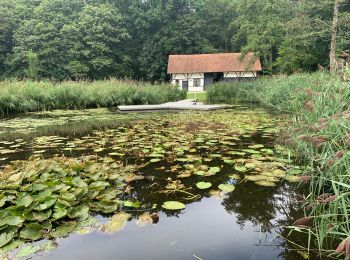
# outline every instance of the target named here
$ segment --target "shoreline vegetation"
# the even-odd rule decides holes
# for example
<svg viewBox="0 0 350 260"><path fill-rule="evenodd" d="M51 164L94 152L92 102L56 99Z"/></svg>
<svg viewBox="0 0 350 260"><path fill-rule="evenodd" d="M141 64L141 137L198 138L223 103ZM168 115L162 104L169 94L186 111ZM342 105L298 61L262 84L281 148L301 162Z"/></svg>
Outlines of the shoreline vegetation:
<svg viewBox="0 0 350 260"><path fill-rule="evenodd" d="M49 81L39 81L25 80L21 81L15 80L10 80L0 81L0 115L29 112L44 111L58 109L80 109L106 107L108 108L123 105L157 104L185 99L186 93L169 84L156 84L144 83L133 81L124 81L113 79L102 81L80 81L76 82L70 81L64 81L60 83L56 83Z"/></svg>
<svg viewBox="0 0 350 260"><path fill-rule="evenodd" d="M307 162L309 170L303 173L303 178L310 183L309 195L305 201L305 218L296 221L294 229L297 232L304 232L310 235L310 239L316 239L320 251L330 253L326 249L334 249L338 246L335 252L331 251L332 255L342 253L350 258L350 213L349 209L350 197L350 109L349 105L350 89L350 82L342 82L338 76L327 73L314 73L312 74L299 74L288 76L279 76L263 78L248 82L240 82L234 85L224 84L216 85L208 91L208 99L212 102L226 102L234 99L243 102L256 102L261 106L273 111L291 114L291 124L286 126L280 137L281 142L293 149L300 159Z"/></svg>
<svg viewBox="0 0 350 260"><path fill-rule="evenodd" d="M280 136L280 141L294 150L297 157L309 166L307 171L302 174L302 179L310 183L309 195L305 201L305 218L296 221L294 229L297 232L304 232L310 235L310 239L316 239L320 251L331 252L324 249L335 248L329 241L339 244L336 253L344 253L350 257L350 252L346 251L350 244L349 210L350 194L350 110L348 101L350 96L350 83L341 81L340 77L327 73L320 72L316 73L304 73L286 76L263 77L253 81L242 81L235 84L225 83L217 83L210 88L206 94L200 97L211 103L252 102L271 111L290 114L291 124L286 125ZM114 107L120 105L143 104L157 104L186 98L186 93L169 84L160 84L154 85L147 83L111 79L104 81L82 81L76 82L70 81L55 83L49 81L11 80L0 82L0 114L20 113L32 111L41 111L57 109L78 109L102 107Z"/></svg>

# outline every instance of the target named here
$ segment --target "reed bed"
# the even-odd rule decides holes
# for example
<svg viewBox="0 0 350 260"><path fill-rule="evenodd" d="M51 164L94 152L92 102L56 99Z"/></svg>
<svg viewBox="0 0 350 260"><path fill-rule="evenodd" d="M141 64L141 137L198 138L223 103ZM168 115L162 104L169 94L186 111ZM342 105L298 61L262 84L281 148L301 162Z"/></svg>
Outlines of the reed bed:
<svg viewBox="0 0 350 260"><path fill-rule="evenodd" d="M341 82L340 77L324 73L314 73L312 74L300 74L289 76L278 76L258 79L254 81L231 84L225 83L215 85L208 93L208 99L220 101L226 97L226 102L231 100L232 96L241 101L256 102L263 106L272 110L291 114L291 122L281 135L281 141L295 150L295 154L309 165L308 169L303 174L303 180L310 183L310 192L305 204L305 218L296 221L294 230L298 232L305 232L310 234L310 240L315 239L321 252L331 248L334 255L341 254L350 259L350 126L350 82ZM226 94L229 89L233 93L229 95ZM222 86L224 91L219 93Z"/></svg>
<svg viewBox="0 0 350 260"><path fill-rule="evenodd" d="M57 109L79 109L105 107L114 107L122 105L157 104L172 101L176 101L186 97L186 93L169 84L162 84L154 85L147 83L109 79L111 80L89 82L85 81L75 82L71 81L67 81L56 83L49 81L39 81L41 82L26 80L22 81L14 80L10 80L0 81L0 114L21 113L25 112L42 111Z"/></svg>

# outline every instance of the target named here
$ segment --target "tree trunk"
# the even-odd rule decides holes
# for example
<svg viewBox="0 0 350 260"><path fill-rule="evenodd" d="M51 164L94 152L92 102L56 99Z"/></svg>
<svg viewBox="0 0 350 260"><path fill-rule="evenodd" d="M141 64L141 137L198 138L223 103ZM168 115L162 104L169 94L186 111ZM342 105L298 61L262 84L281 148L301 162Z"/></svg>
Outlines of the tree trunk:
<svg viewBox="0 0 350 260"><path fill-rule="evenodd" d="M331 42L331 47L329 56L330 58L330 72L335 72L337 69L336 50L337 32L338 19L339 5L339 0L335 0L334 3L334 10L332 26L331 31L332 35Z"/></svg>

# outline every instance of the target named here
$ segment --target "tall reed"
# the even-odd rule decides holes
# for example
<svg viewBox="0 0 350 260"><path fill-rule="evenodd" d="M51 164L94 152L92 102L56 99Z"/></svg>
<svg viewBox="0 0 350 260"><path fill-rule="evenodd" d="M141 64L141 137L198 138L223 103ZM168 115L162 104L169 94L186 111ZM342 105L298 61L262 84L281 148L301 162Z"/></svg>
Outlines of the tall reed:
<svg viewBox="0 0 350 260"><path fill-rule="evenodd" d="M299 158L307 161L309 167L306 173L310 176L310 193L307 199L306 206L307 217L313 219L313 225L303 230L309 234L313 233L320 250L330 246L335 250L335 245L329 245L328 241L343 241L338 247L336 252L345 254L350 258L350 148L350 82L342 82L339 76L322 73L315 73L311 74L300 74L289 76L279 76L263 78L252 81L232 84L225 83L223 89L220 94L220 85L215 86L215 91L208 91L208 97L212 100L217 100L227 96L226 102L232 98L226 94L228 90L240 101L250 101L257 102L262 106L272 110L291 114L291 122L281 135L281 140L295 150Z"/></svg>
<svg viewBox="0 0 350 260"><path fill-rule="evenodd" d="M162 84L154 85L147 83L109 79L111 80L89 82L85 81L78 82L68 81L58 83L54 83L50 81L41 81L41 82L25 80L26 81L10 80L0 81L0 114L17 113L32 111L38 111L56 109L77 109L103 107L113 107L121 105L156 104L172 101L176 101L185 98L186 93L171 85L167 84Z"/></svg>

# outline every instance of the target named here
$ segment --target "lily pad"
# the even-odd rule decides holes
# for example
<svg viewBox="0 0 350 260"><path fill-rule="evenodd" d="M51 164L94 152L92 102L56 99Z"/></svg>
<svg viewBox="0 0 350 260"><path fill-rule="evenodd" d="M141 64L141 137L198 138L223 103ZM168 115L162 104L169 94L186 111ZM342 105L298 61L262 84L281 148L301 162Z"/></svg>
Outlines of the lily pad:
<svg viewBox="0 0 350 260"><path fill-rule="evenodd" d="M255 144L257 145L252 145L248 147L251 149L255 149L264 148L264 145L260 144Z"/></svg>
<svg viewBox="0 0 350 260"><path fill-rule="evenodd" d="M300 176L297 176L289 175L285 177L286 180L290 182L300 182L301 179Z"/></svg>
<svg viewBox="0 0 350 260"><path fill-rule="evenodd" d="M197 171L193 174L200 176L205 176L206 175L205 171Z"/></svg>
<svg viewBox="0 0 350 260"><path fill-rule="evenodd" d="M115 233L123 229L125 226L128 220L131 216L131 215L124 212L119 212L112 217L111 220L103 225L102 226L101 230L104 232L109 233Z"/></svg>
<svg viewBox="0 0 350 260"><path fill-rule="evenodd" d="M246 163L245 166L246 168L251 169L255 169L257 167L256 164L252 163Z"/></svg>
<svg viewBox="0 0 350 260"><path fill-rule="evenodd" d="M235 162L235 160L224 160L224 163L229 164L234 164Z"/></svg>
<svg viewBox="0 0 350 260"><path fill-rule="evenodd" d="M20 235L20 237L25 239L32 240L37 240L41 238L43 234L42 235L43 226L37 223L32 223L30 224L29 224L21 230Z"/></svg>
<svg viewBox="0 0 350 260"><path fill-rule="evenodd" d="M243 166L235 166L234 169L239 172L243 172L247 171L247 168Z"/></svg>
<svg viewBox="0 0 350 260"><path fill-rule="evenodd" d="M209 173L211 174L215 174L219 172L220 172L220 168L218 167L210 167L209 169Z"/></svg>
<svg viewBox="0 0 350 260"><path fill-rule="evenodd" d="M59 226L49 234L51 235L49 236L57 238L59 237L63 237L68 235L74 231L77 225L78 224L74 221L69 221L71 222L67 222L62 225Z"/></svg>
<svg viewBox="0 0 350 260"><path fill-rule="evenodd" d="M221 184L217 187L224 192L228 193L233 191L235 190L235 186L234 186L230 184Z"/></svg>
<svg viewBox="0 0 350 260"><path fill-rule="evenodd" d="M173 210L180 210L185 208L186 207L185 204L182 203L177 201L167 201L165 202L164 202L162 206L164 209Z"/></svg>
<svg viewBox="0 0 350 260"><path fill-rule="evenodd" d="M246 178L244 179L255 182L265 180L267 179L267 176L261 175L248 175L244 177Z"/></svg>
<svg viewBox="0 0 350 260"><path fill-rule="evenodd" d="M270 181L266 181L262 180L263 181L259 181L255 182L257 185L262 186L269 187L273 187L277 185L275 183Z"/></svg>
<svg viewBox="0 0 350 260"><path fill-rule="evenodd" d="M26 194L26 195L20 198L16 201L17 206L22 206L26 207L31 206L29 205L33 202L33 198L28 194Z"/></svg>
<svg viewBox="0 0 350 260"><path fill-rule="evenodd" d="M10 231L1 232L0 237L0 247L2 247L10 242L15 236L15 230L8 230Z"/></svg>
<svg viewBox="0 0 350 260"><path fill-rule="evenodd" d="M134 202L130 201L126 201L124 202L123 203L124 207L128 207L137 208L141 207L142 204L140 202L136 201Z"/></svg>
<svg viewBox="0 0 350 260"><path fill-rule="evenodd" d="M210 182L199 182L196 184L197 188L202 189L207 189L213 186L212 185Z"/></svg>
<svg viewBox="0 0 350 260"><path fill-rule="evenodd" d="M25 245L21 248L20 249L16 255L16 258L21 258L30 256L35 254L41 250L41 247L37 245L28 244L30 245Z"/></svg>
<svg viewBox="0 0 350 260"><path fill-rule="evenodd" d="M229 178L232 179L236 180L240 180L241 178L239 174L233 174L229 175Z"/></svg>

